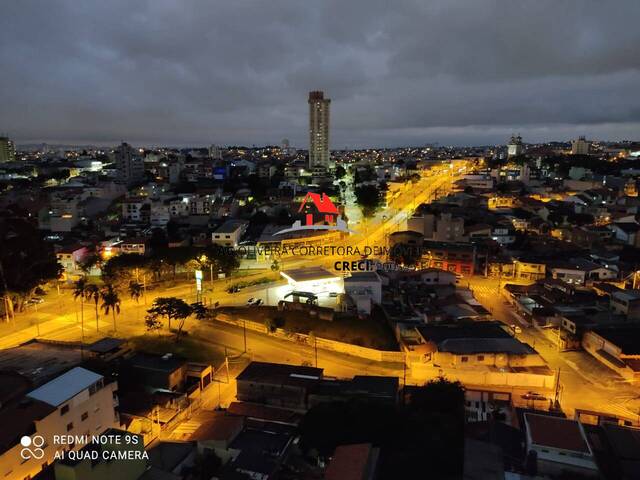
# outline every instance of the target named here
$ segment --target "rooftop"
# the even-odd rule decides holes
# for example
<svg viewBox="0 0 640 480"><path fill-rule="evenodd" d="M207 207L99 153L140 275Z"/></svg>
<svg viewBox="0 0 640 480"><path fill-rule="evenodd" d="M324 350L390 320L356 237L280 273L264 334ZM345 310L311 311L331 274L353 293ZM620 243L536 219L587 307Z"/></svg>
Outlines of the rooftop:
<svg viewBox="0 0 640 480"><path fill-rule="evenodd" d="M632 326L620 325L622 326L601 327L593 329L593 332L608 341L619 347L624 355L640 355L640 326Z"/></svg>
<svg viewBox="0 0 640 480"><path fill-rule="evenodd" d="M460 354L491 353L508 353L518 355L527 355L536 353L534 349L528 345L520 342L516 338L464 338L446 339L438 344L438 351Z"/></svg>
<svg viewBox="0 0 640 480"><path fill-rule="evenodd" d="M305 386L317 383L323 377L323 369L312 367L262 362L251 362L237 377L237 381L253 381L280 385L284 384Z"/></svg>
<svg viewBox="0 0 640 480"><path fill-rule="evenodd" d="M180 368L186 364L186 360L171 354L165 355L163 356L144 353L138 353L133 357L131 359L131 365L135 368L140 368L148 370L152 370L170 373Z"/></svg>
<svg viewBox="0 0 640 480"><path fill-rule="evenodd" d="M56 409L50 405L44 402L27 398L18 404L12 407L6 408L0 411L0 424L2 427L0 430L0 454L18 443L22 436L35 433L34 422L43 418L55 411Z"/></svg>
<svg viewBox="0 0 640 480"><path fill-rule="evenodd" d="M321 267L310 267L306 268L292 269L280 272L282 276L295 282L300 282L324 279L330 279L337 278L337 275Z"/></svg>
<svg viewBox="0 0 640 480"><path fill-rule="evenodd" d="M71 370L61 375L37 389L29 393L28 396L34 399L42 401L57 408L63 403L102 379L104 378L98 374L80 367L76 367Z"/></svg>
<svg viewBox="0 0 640 480"><path fill-rule="evenodd" d="M417 327L423 338L427 339L439 344L441 342L448 339L457 339L455 338L468 339L479 338L483 339L494 338L511 338L510 334L504 330L501 323L492 321L486 321L484 322L476 322L464 325L456 324L445 324L437 325L433 324L423 325Z"/></svg>
<svg viewBox="0 0 640 480"><path fill-rule="evenodd" d="M584 437L584 433L578 421L569 419L551 416L525 413L525 421L533 444L541 446L547 446L559 449L590 454L591 452Z"/></svg>
<svg viewBox="0 0 640 480"><path fill-rule="evenodd" d="M223 233L221 234L233 233L240 228L241 228L247 224L247 222L240 220L227 220L219 227L213 233Z"/></svg>
<svg viewBox="0 0 640 480"><path fill-rule="evenodd" d="M363 444L343 445L337 447L325 473L325 480L360 480L370 478L370 470L374 468L377 460L378 450L368 443Z"/></svg>
<svg viewBox="0 0 640 480"><path fill-rule="evenodd" d="M379 276L376 272L370 271L372 272L354 272L351 276L344 279L344 283L368 282L382 282Z"/></svg>

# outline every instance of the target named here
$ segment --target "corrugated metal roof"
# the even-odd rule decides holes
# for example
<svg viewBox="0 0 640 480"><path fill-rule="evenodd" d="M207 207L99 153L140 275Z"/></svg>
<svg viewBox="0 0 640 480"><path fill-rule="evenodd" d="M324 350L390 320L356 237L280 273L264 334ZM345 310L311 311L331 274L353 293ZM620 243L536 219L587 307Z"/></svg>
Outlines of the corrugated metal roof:
<svg viewBox="0 0 640 480"><path fill-rule="evenodd" d="M89 387L104 377L81 367L76 367L63 374L28 394L29 397L42 401L57 408L63 403Z"/></svg>

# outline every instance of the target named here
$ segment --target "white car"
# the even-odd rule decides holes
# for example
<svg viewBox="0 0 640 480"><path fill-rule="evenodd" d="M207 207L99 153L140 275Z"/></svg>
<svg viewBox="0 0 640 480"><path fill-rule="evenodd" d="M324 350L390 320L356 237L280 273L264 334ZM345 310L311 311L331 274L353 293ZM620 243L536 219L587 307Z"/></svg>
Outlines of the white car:
<svg viewBox="0 0 640 480"><path fill-rule="evenodd" d="M247 300L246 305L249 306L253 305L256 300L252 297Z"/></svg>

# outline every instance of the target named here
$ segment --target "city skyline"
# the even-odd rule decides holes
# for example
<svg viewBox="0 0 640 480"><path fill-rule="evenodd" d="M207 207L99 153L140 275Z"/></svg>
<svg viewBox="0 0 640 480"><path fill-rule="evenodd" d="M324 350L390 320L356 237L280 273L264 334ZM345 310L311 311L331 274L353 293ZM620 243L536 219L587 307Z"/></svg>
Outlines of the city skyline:
<svg viewBox="0 0 640 480"><path fill-rule="evenodd" d="M165 2L161 8L112 4L79 8L72 2L60 2L59 8L46 12L32 2L8 4L2 19L0 57L4 66L1 94L0 129L20 144L39 142L112 145L125 141L135 144L201 145L278 144L283 137L299 148L307 144L305 96L309 90L323 90L333 99L332 148L391 147L432 143L459 145L503 144L514 131L531 143L584 136L600 140L635 139L640 128L640 101L634 93L639 80L638 35L634 22L640 7L634 2L621 2L614 8L593 2L578 12L572 5L546 2L498 7L489 2L465 3L438 2L432 5L400 3L392 11L380 2L368 6L324 4L313 10L287 1L274 4L215 5L194 3L190 10L175 2ZM104 21L117 15L118 22Z"/></svg>

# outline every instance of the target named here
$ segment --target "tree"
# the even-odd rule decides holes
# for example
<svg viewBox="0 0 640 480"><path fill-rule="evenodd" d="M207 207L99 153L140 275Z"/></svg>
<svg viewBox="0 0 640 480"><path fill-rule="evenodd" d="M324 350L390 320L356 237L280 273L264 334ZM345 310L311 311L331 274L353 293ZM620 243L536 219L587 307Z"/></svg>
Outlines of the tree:
<svg viewBox="0 0 640 480"><path fill-rule="evenodd" d="M159 317L167 317L169 330L171 331L171 321L176 319L179 323L176 332L176 341L178 341L186 320L193 312L193 308L183 300L175 297L159 297L154 300L152 307L147 310L148 317L157 319Z"/></svg>
<svg viewBox="0 0 640 480"><path fill-rule="evenodd" d="M107 316L111 312L113 317L113 321L114 331L117 329L116 324L116 314L120 314L120 304L121 302L118 293L113 284L106 284L103 288L100 293L102 301L101 308Z"/></svg>
<svg viewBox="0 0 640 480"><path fill-rule="evenodd" d="M138 304L140 298L143 294L144 293L144 289L142 284L135 281L131 281L129 284L128 290L129 294L133 300L134 299Z"/></svg>
<svg viewBox="0 0 640 480"><path fill-rule="evenodd" d="M111 284L123 290L127 287L130 281L139 276L139 271L146 268L148 264L148 259L140 254L131 253L118 255L111 258L102 266L102 279L107 284Z"/></svg>
<svg viewBox="0 0 640 480"><path fill-rule="evenodd" d="M38 287L49 281L58 279L63 271L63 267L58 262L50 244L44 241L41 233L30 223L26 219L12 217L10 218L0 218L0 294L4 299L4 304L7 316L13 315L14 309L22 310L26 299L30 298Z"/></svg>
<svg viewBox="0 0 640 480"><path fill-rule="evenodd" d="M145 323L147 331L159 331L162 327L162 322L158 320L157 316L152 314L147 314L145 317Z"/></svg>
<svg viewBox="0 0 640 480"><path fill-rule="evenodd" d="M191 305L192 314L199 320L203 320L209 318L211 314L210 310L203 304L200 301Z"/></svg>
<svg viewBox="0 0 640 480"><path fill-rule="evenodd" d="M378 187L373 185L365 185L356 187L355 192L356 200L361 209L364 216L369 217L373 216L381 204L381 196Z"/></svg>
<svg viewBox="0 0 640 480"><path fill-rule="evenodd" d="M82 277L82 278L78 279L74 284L73 292L72 293L74 300L80 298L81 312L81 328L84 336L84 317L83 312L84 300L87 294L87 286L88 286L86 278Z"/></svg>
<svg viewBox="0 0 640 480"><path fill-rule="evenodd" d="M273 333L277 330L277 325L275 319L269 317L265 319L265 329L266 327L268 333Z"/></svg>
<svg viewBox="0 0 640 480"><path fill-rule="evenodd" d="M98 306L100 298L101 298L100 293L100 288L95 284L90 284L86 286L85 293L85 298L89 301L93 300L95 309L96 331L100 330L99 329L99 325Z"/></svg>
<svg viewBox="0 0 640 480"><path fill-rule="evenodd" d="M340 179L344 177L346 175L346 171L343 166L340 165L336 167L335 173L335 177L336 179Z"/></svg>

